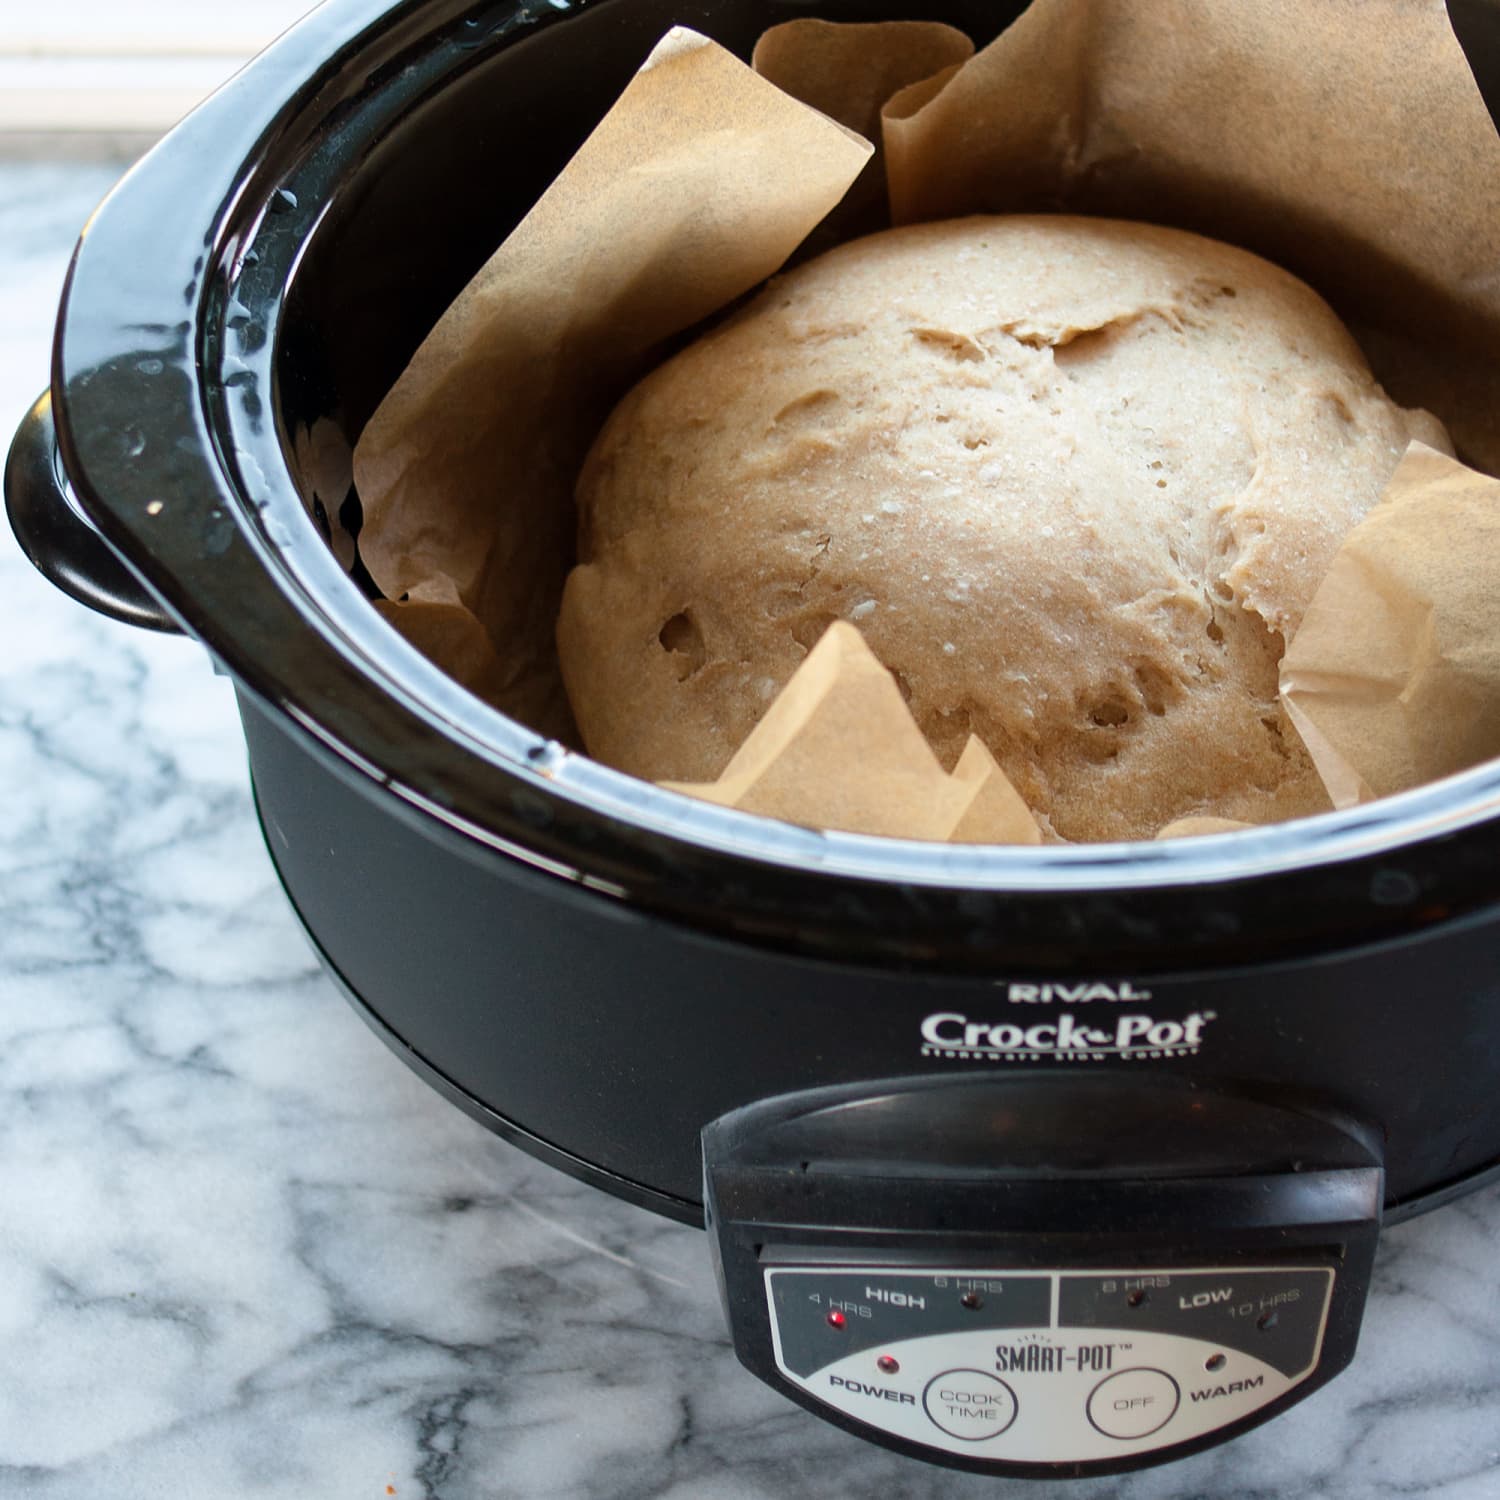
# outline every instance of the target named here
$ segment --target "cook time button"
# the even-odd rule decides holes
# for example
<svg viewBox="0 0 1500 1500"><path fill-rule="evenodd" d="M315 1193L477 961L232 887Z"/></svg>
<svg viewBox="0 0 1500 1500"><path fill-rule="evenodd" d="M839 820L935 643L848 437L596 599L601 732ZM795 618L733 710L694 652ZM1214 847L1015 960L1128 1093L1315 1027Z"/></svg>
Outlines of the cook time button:
<svg viewBox="0 0 1500 1500"><path fill-rule="evenodd" d="M1018 1408L1017 1398L1007 1383L985 1372L971 1369L954 1369L934 1377L924 1389L923 1404L928 1418L945 1433L965 1441L982 1442L1000 1435L1014 1423Z"/></svg>
<svg viewBox="0 0 1500 1500"><path fill-rule="evenodd" d="M1149 1436L1164 1427L1176 1413L1180 1402L1180 1388L1171 1376L1160 1370L1141 1367L1124 1370L1107 1377L1096 1386L1088 1398L1087 1414L1092 1425L1105 1436L1121 1440L1136 1439Z"/></svg>

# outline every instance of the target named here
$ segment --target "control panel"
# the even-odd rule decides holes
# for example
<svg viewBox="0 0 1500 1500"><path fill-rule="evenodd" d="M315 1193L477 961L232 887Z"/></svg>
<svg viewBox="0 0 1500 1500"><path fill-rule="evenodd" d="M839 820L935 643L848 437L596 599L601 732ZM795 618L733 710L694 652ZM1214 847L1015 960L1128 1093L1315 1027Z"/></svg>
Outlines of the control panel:
<svg viewBox="0 0 1500 1500"><path fill-rule="evenodd" d="M724 1116L704 1129L705 1207L724 1305L739 1360L757 1376L829 1422L914 1458L975 1472L1057 1477L1125 1471L1167 1461L1229 1439L1317 1390L1353 1359L1377 1241L1384 1189L1379 1133L1316 1102L1281 1100L1133 1069L1120 1075L1077 1072L904 1079L826 1087L760 1101Z"/></svg>
<svg viewBox="0 0 1500 1500"><path fill-rule="evenodd" d="M1203 1438L1286 1395L1317 1368L1336 1272L1329 1266L1300 1265L1026 1272L769 1265L763 1273L776 1366L785 1378L820 1403L898 1439L947 1452L1033 1465L1115 1459Z"/></svg>

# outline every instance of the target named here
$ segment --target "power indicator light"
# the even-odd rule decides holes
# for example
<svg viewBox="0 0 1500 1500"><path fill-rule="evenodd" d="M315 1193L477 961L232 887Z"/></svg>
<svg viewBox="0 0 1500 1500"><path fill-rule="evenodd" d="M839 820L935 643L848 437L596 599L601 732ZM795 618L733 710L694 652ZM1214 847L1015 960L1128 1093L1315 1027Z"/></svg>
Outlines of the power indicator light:
<svg viewBox="0 0 1500 1500"><path fill-rule="evenodd" d="M882 1374L893 1375L899 1372L900 1368L899 1362L893 1357L889 1355L882 1355L877 1360L877 1367Z"/></svg>
<svg viewBox="0 0 1500 1500"><path fill-rule="evenodd" d="M834 1309L827 1312L826 1319L827 1325L836 1330L841 1330L845 1328L847 1321L846 1315L838 1309Z"/></svg>

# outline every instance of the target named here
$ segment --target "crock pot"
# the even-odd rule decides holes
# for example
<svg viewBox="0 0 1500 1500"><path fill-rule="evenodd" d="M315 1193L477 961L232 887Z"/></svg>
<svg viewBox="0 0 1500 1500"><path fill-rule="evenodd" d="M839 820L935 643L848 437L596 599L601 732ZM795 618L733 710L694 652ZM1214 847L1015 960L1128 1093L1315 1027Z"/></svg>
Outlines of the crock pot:
<svg viewBox="0 0 1500 1500"><path fill-rule="evenodd" d="M428 328L551 180L669 25L690 24L744 56L765 26L808 12L801 0L329 0L184 122L130 173L84 228L62 302L50 389L21 425L6 470L7 507L21 544L54 583L108 615L196 637L237 687L259 813L276 870L320 957L372 1028L436 1088L489 1127L558 1168L670 1217L709 1226L735 1344L748 1368L829 1421L918 1458L984 1472L1059 1475L1137 1468L1220 1442L1313 1391L1352 1358L1379 1223L1427 1209L1500 1174L1500 766L1492 764L1366 808L1263 830L1147 846L961 848L815 833L700 804L615 773L500 716L443 676L382 622L299 498L295 433L331 420L351 443ZM1453 17L1481 80L1500 69L1500 8L1473 2ZM1020 4L945 0L924 10L988 42ZM818 13L847 21L901 18L910 0L819 0Z"/></svg>

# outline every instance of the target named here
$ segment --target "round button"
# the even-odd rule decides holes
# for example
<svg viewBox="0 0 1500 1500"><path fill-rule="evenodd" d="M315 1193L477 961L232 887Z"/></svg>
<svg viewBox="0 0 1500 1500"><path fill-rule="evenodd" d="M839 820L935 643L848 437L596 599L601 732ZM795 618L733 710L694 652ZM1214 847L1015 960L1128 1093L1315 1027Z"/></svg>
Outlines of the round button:
<svg viewBox="0 0 1500 1500"><path fill-rule="evenodd" d="M1087 1414L1093 1426L1107 1437L1124 1440L1149 1436L1164 1427L1175 1414L1180 1403L1180 1389L1174 1379L1163 1371L1146 1368L1133 1368L1107 1377L1096 1386L1088 1399Z"/></svg>
<svg viewBox="0 0 1500 1500"><path fill-rule="evenodd" d="M923 1406L930 1420L945 1433L965 1441L980 1442L993 1438L1007 1430L1015 1420L1018 1407L1017 1398L1009 1385L990 1374L972 1369L954 1369L934 1377L924 1389Z"/></svg>

